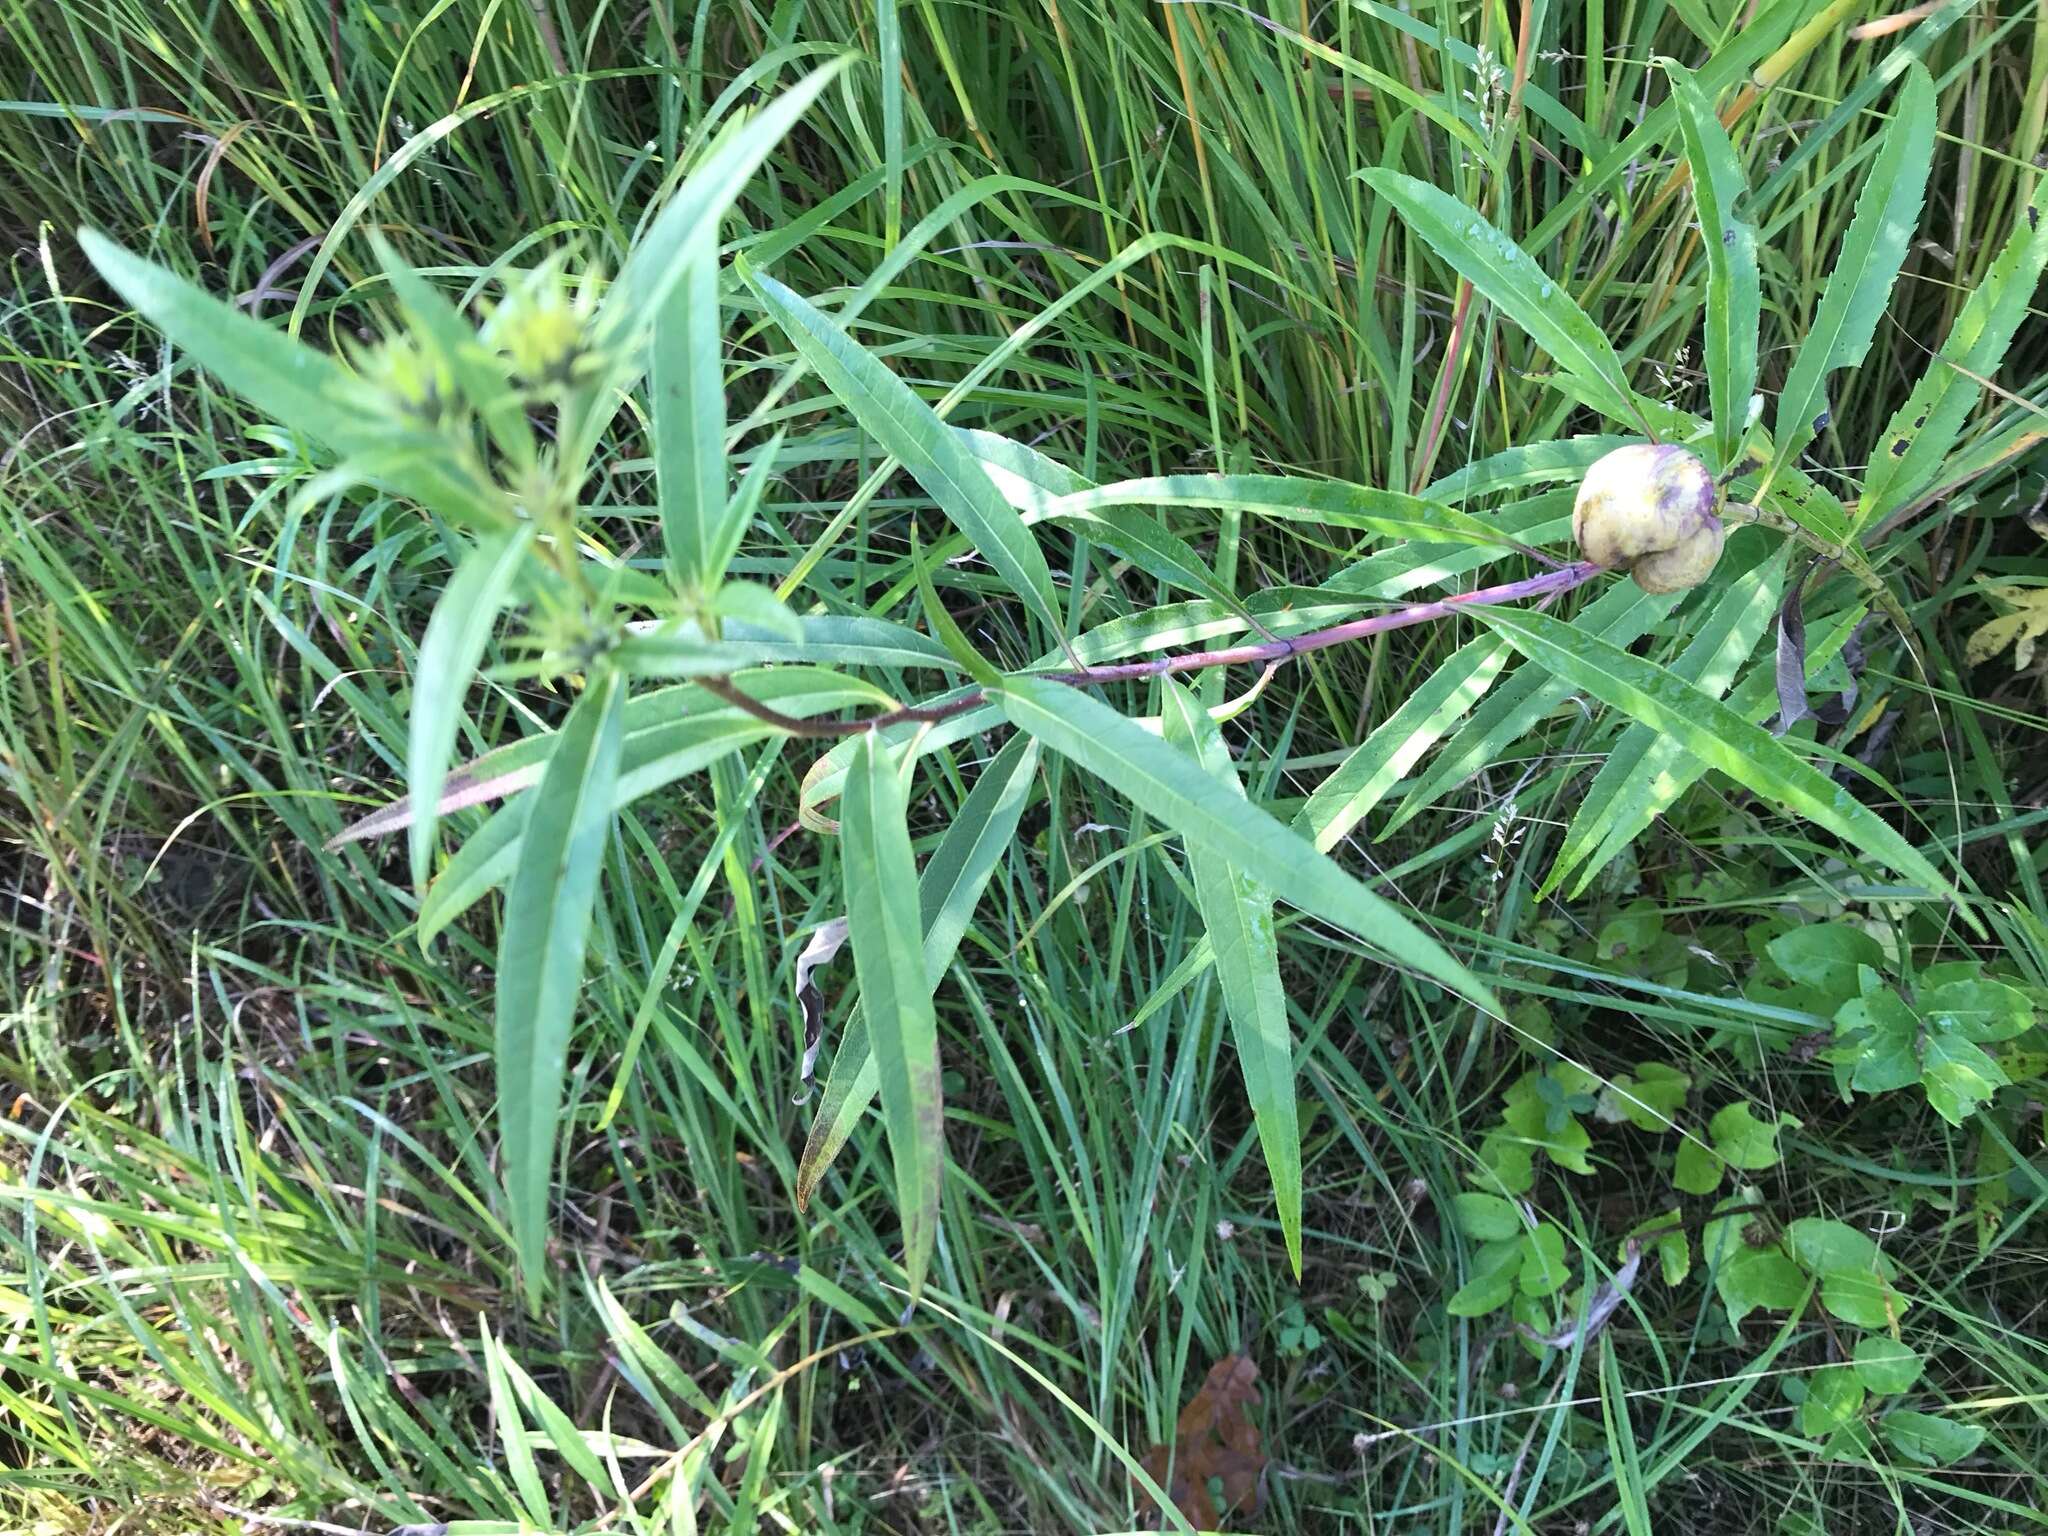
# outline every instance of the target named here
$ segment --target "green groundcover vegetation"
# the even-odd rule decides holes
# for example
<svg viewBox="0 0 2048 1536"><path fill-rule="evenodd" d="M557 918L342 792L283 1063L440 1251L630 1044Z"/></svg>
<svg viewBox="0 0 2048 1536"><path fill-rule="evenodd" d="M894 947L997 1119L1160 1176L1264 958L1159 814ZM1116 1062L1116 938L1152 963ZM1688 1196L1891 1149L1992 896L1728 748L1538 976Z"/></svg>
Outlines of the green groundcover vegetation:
<svg viewBox="0 0 2048 1536"><path fill-rule="evenodd" d="M0 1530L72 1533L1287 1532L1830 1536L2038 1531L2048 1456L2048 914L2039 865L2048 808L2048 12L2038 0L1516 0L862 0L0 0L0 919Z"/></svg>

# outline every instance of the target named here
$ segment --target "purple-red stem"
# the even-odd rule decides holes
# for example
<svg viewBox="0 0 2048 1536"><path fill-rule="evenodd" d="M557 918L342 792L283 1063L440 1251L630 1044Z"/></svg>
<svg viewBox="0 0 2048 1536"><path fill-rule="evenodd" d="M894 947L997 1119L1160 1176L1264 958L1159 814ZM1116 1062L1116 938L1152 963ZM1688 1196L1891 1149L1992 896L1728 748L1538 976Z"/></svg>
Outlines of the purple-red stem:
<svg viewBox="0 0 2048 1536"><path fill-rule="evenodd" d="M1330 648L1391 630L1447 617L1461 608L1554 597L1589 581L1606 568L1582 560L1526 578L1354 620L1292 638L1278 638L1241 646L1035 675L1076 687L1141 679L1235 664L1263 664L1273 668L1305 653ZM979 689L941 705L902 708L885 714L852 721L809 721L787 715L744 694L725 677L707 676L697 680L707 692L782 730L804 737L845 737L903 722L940 722L985 704L986 692Z"/></svg>

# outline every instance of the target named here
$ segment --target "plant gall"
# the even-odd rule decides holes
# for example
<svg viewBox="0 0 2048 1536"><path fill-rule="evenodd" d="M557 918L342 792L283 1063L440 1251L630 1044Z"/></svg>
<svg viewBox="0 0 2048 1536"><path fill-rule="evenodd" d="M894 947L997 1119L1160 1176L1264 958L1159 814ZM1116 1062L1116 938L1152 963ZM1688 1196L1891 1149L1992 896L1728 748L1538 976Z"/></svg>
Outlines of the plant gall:
<svg viewBox="0 0 2048 1536"><path fill-rule="evenodd" d="M1586 559L1605 568L1626 569L1646 592L1663 594L1688 590L1707 579L1718 559L1726 533L1719 515L1721 492L1701 458L1685 449L1670 444L1632 444L1606 454L1587 469L1576 499L1573 517L1573 536Z"/></svg>

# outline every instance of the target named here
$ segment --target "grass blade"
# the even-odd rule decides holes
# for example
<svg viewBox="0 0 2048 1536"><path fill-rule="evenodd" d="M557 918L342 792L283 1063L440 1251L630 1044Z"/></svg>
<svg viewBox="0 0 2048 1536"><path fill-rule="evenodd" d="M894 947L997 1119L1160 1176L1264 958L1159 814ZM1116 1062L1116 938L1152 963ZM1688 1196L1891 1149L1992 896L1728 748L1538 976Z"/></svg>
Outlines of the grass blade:
<svg viewBox="0 0 2048 1536"><path fill-rule="evenodd" d="M1775 449L1770 479L1824 428L1830 416L1826 388L1831 373L1863 362L1892 291L1921 210L1934 142L1934 85L1924 66L1914 63L1901 93L1898 109L1868 174L1812 323L1800 345L1779 397L1774 427Z"/></svg>
<svg viewBox="0 0 2048 1536"><path fill-rule="evenodd" d="M1870 855L1924 885L1930 893L1952 901L1975 924L1954 887L1896 831L1802 757L1716 699L1664 669L1597 638L1582 628L1541 613L1474 610L1527 657L1556 675L1680 743L1695 756L1760 795L1837 834L1850 848Z"/></svg>
<svg viewBox="0 0 2048 1536"><path fill-rule="evenodd" d="M1278 1218L1295 1278L1302 1276L1302 1160L1295 1089L1293 1037L1279 970L1273 896L1210 848L1190 842L1189 863L1204 928L1209 939L1260 1144L1273 1185ZM1162 715L1166 742L1190 753L1219 784L1242 798L1243 792L1216 723L1185 688L1168 679Z"/></svg>
<svg viewBox="0 0 2048 1536"><path fill-rule="evenodd" d="M526 808L523 842L507 896L496 983L496 1056L499 1117L511 1229L529 1305L538 1301L545 1265L548 1194L575 1007L582 983L586 940L611 821L620 760L625 679L614 669L597 676L563 725L557 746Z"/></svg>
<svg viewBox="0 0 2048 1536"><path fill-rule="evenodd" d="M1586 389L1591 399L1611 417L1641 421L1620 361L1606 337L1569 294L1545 275L1536 262L1513 240L1446 192L1399 172L1378 167L1358 173L1377 193L1392 203L1432 250L1500 311L1522 328Z"/></svg>
<svg viewBox="0 0 2048 1536"><path fill-rule="evenodd" d="M770 276L754 272L748 278L807 363L868 433L902 464L1053 634L1061 632L1049 567L1018 513L996 488L974 454L947 427L927 403L829 317Z"/></svg>
<svg viewBox="0 0 2048 1536"><path fill-rule="evenodd" d="M534 525L527 524L513 532L486 535L460 562L429 619L415 665L415 680L408 717L407 788L410 803L421 808L409 827L410 866L415 887L424 888L429 873L441 795L462 717L462 702L532 539Z"/></svg>
<svg viewBox="0 0 2048 1536"><path fill-rule="evenodd" d="M1422 929L1269 814L1220 785L1183 754L1084 692L1042 679L1012 677L996 700L1011 722L1090 771L1204 851L1213 854L1299 908L1349 931L1395 962L1425 974L1491 1012L1500 1011L1489 989Z"/></svg>
<svg viewBox="0 0 2048 1536"><path fill-rule="evenodd" d="M1738 204L1747 192L1746 180L1732 143L1691 72L1675 61L1665 59L1691 179L1708 273L1703 351L1719 466L1724 471L1735 463L1744 434L1757 374L1757 345L1761 298L1756 229L1738 215Z"/></svg>
<svg viewBox="0 0 2048 1536"><path fill-rule="evenodd" d="M927 980L934 990L950 966L980 896L1012 840L1028 801L1040 754L1036 742L1021 734L1009 742L978 778L925 866L918 884ZM864 1002L850 1011L799 1165L796 1196L799 1210L807 1206L823 1174L875 1097L880 1078L869 1043Z"/></svg>
<svg viewBox="0 0 2048 1536"><path fill-rule="evenodd" d="M859 739L843 794L842 833L848 923L893 1164L908 1287L913 1299L920 1293L936 1241L945 1153L938 1039L931 985L926 974L915 896L917 874L907 827L907 790L896 757L870 732Z"/></svg>

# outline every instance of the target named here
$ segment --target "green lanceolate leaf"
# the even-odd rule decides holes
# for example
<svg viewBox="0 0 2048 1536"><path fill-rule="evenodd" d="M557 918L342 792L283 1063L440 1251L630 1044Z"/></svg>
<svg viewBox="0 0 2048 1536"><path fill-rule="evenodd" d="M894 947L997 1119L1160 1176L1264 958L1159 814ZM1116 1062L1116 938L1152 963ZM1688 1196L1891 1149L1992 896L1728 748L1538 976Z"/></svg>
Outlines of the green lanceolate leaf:
<svg viewBox="0 0 2048 1536"><path fill-rule="evenodd" d="M1619 649L1562 620L1540 613L1493 608L1473 610L1528 657L1600 700L1680 742L1691 754L1767 799L1809 819L1840 837L1850 848L1877 859L1922 884L1932 894L1961 903L1956 889L1900 834L1782 742L1740 717L1726 705L1650 662Z"/></svg>
<svg viewBox="0 0 2048 1536"><path fill-rule="evenodd" d="M1272 895L1206 846L1190 840L1189 863L1203 925L1209 941L1262 1151L1274 1186L1277 1215L1295 1276L1302 1275L1302 1157L1298 1124L1292 1032L1279 970ZM1243 792L1217 725L1188 690L1168 679L1162 714L1166 742L1188 753L1227 792L1242 797Z"/></svg>
<svg viewBox="0 0 2048 1536"><path fill-rule="evenodd" d="M1940 351L1870 451L1864 491L1856 512L1856 527L1865 529L1906 504L1935 481L1985 383L1995 377L2011 341L2026 317L2048 259L2048 175L2037 176L2029 202L2020 210L2007 241L1957 317Z"/></svg>
<svg viewBox="0 0 2048 1536"><path fill-rule="evenodd" d="M409 829L410 864L414 886L424 888L429 872L441 794L462 717L462 702L533 537L533 525L527 524L512 532L488 534L461 561L436 604L419 649L408 719L407 788L410 803L420 808Z"/></svg>
<svg viewBox="0 0 2048 1536"><path fill-rule="evenodd" d="M448 441L410 426L399 414L364 409L371 393L331 358L236 310L188 281L129 252L94 230L79 230L79 242L102 276L135 309L243 398L275 420L361 466L360 477L412 498L460 525L473 526L501 520L503 513L492 492L455 463Z"/></svg>
<svg viewBox="0 0 2048 1536"><path fill-rule="evenodd" d="M716 227L759 165L797 122L823 88L851 61L844 57L814 71L777 96L752 117L732 124L719 134L634 243L632 251L607 293L597 321L600 335L628 344L655 325L671 294L689 271L684 258L690 242L705 226Z"/></svg>
<svg viewBox="0 0 2048 1536"><path fill-rule="evenodd" d="M1666 60L1691 176L1708 274L1703 357L1708 380L1716 451L1723 471L1736 463L1757 371L1757 342L1761 308L1756 231L1741 217L1738 205L1747 189L1741 165L1727 134L1691 73L1675 61Z"/></svg>
<svg viewBox="0 0 2048 1536"><path fill-rule="evenodd" d="M545 1271L548 1197L575 1007L582 983L586 940L613 812L613 796L619 768L625 686L623 675L606 669L573 708L527 808L524 839L507 895L496 982L496 1061L499 1121L511 1228L529 1303L538 1300Z"/></svg>
<svg viewBox="0 0 2048 1536"><path fill-rule="evenodd" d="M1469 643L1446 661L1319 785L1296 818L1295 826L1310 836L1318 849L1326 851L1341 842L1456 721L1466 715L1499 675L1511 651L1497 641L1487 638Z"/></svg>
<svg viewBox="0 0 2048 1536"><path fill-rule="evenodd" d="M1053 634L1061 632L1049 567L1020 516L997 489L975 456L913 390L853 339L837 323L776 280L762 273L749 273L750 281L807 363L861 425L890 455L895 456Z"/></svg>
<svg viewBox="0 0 2048 1536"><path fill-rule="evenodd" d="M1826 391L1831 373L1859 365L1867 353L1918 222L1934 147L1934 86L1924 66L1914 63L1901 92L1897 110L1868 173L1812 323L1801 342L1779 397L1774 427L1775 451L1771 478L1825 427L1830 412Z"/></svg>
<svg viewBox="0 0 2048 1536"><path fill-rule="evenodd" d="M1358 173L1375 191L1392 203L1435 253L1471 284L1475 290L1519 326L1575 378L1602 410L1619 419L1641 420L1619 359L1607 338L1564 289L1547 277L1535 261L1511 238L1445 192L1400 172L1373 168Z"/></svg>
<svg viewBox="0 0 2048 1536"><path fill-rule="evenodd" d="M1022 735L1013 738L980 775L926 864L918 884L927 982L935 989L950 965L983 889L1011 843L1027 803L1039 755L1036 742ZM849 1014L799 1166L796 1195L799 1210L807 1206L821 1177L875 1097L880 1076L869 1044L865 1007L859 1004Z"/></svg>
<svg viewBox="0 0 2048 1536"><path fill-rule="evenodd" d="M1669 738L1641 724L1631 726L1613 746L1581 802L1542 890L1548 894L1604 844L1619 824L1633 825L1633 814L1616 816L1650 795L1685 753ZM1734 582L1696 629L1684 652L1671 667L1672 675L1719 698L1726 693L1737 671L1760 641L1776 608L1785 562L1781 557L1762 562ZM1575 897L1607 860L1586 864L1572 893Z"/></svg>
<svg viewBox="0 0 2048 1536"><path fill-rule="evenodd" d="M1498 529L1481 519L1428 498L1348 483L1287 476L1243 474L1197 475L1149 476L1080 491L1052 503L1046 514L1056 518L1121 506L1196 507L1245 511L1272 518L1360 529L1390 539L1446 539L1499 548L1504 543Z"/></svg>
<svg viewBox="0 0 2048 1536"><path fill-rule="evenodd" d="M1101 778L1206 854L1214 854L1285 901L1352 933L1396 963L1411 967L1495 1014L1501 1011L1489 988L1390 903L1372 892L1300 836L1202 771L1197 764L1121 714L1083 692L1042 678L1012 677L995 700L1012 723Z"/></svg>
<svg viewBox="0 0 2048 1536"><path fill-rule="evenodd" d="M926 974L917 899L917 873L907 827L907 791L896 758L871 732L861 737L848 772L843 799L842 838L848 929L865 1009L903 1228L904 1264L912 1297L920 1292L936 1241L945 1151L938 1038L931 984Z"/></svg>
<svg viewBox="0 0 2048 1536"><path fill-rule="evenodd" d="M715 552L727 544L721 525L728 510L719 267L718 219L707 215L684 239L679 257L681 273L655 319L649 366L656 477L666 564L671 577L683 590L708 590L724 574L714 566Z"/></svg>

